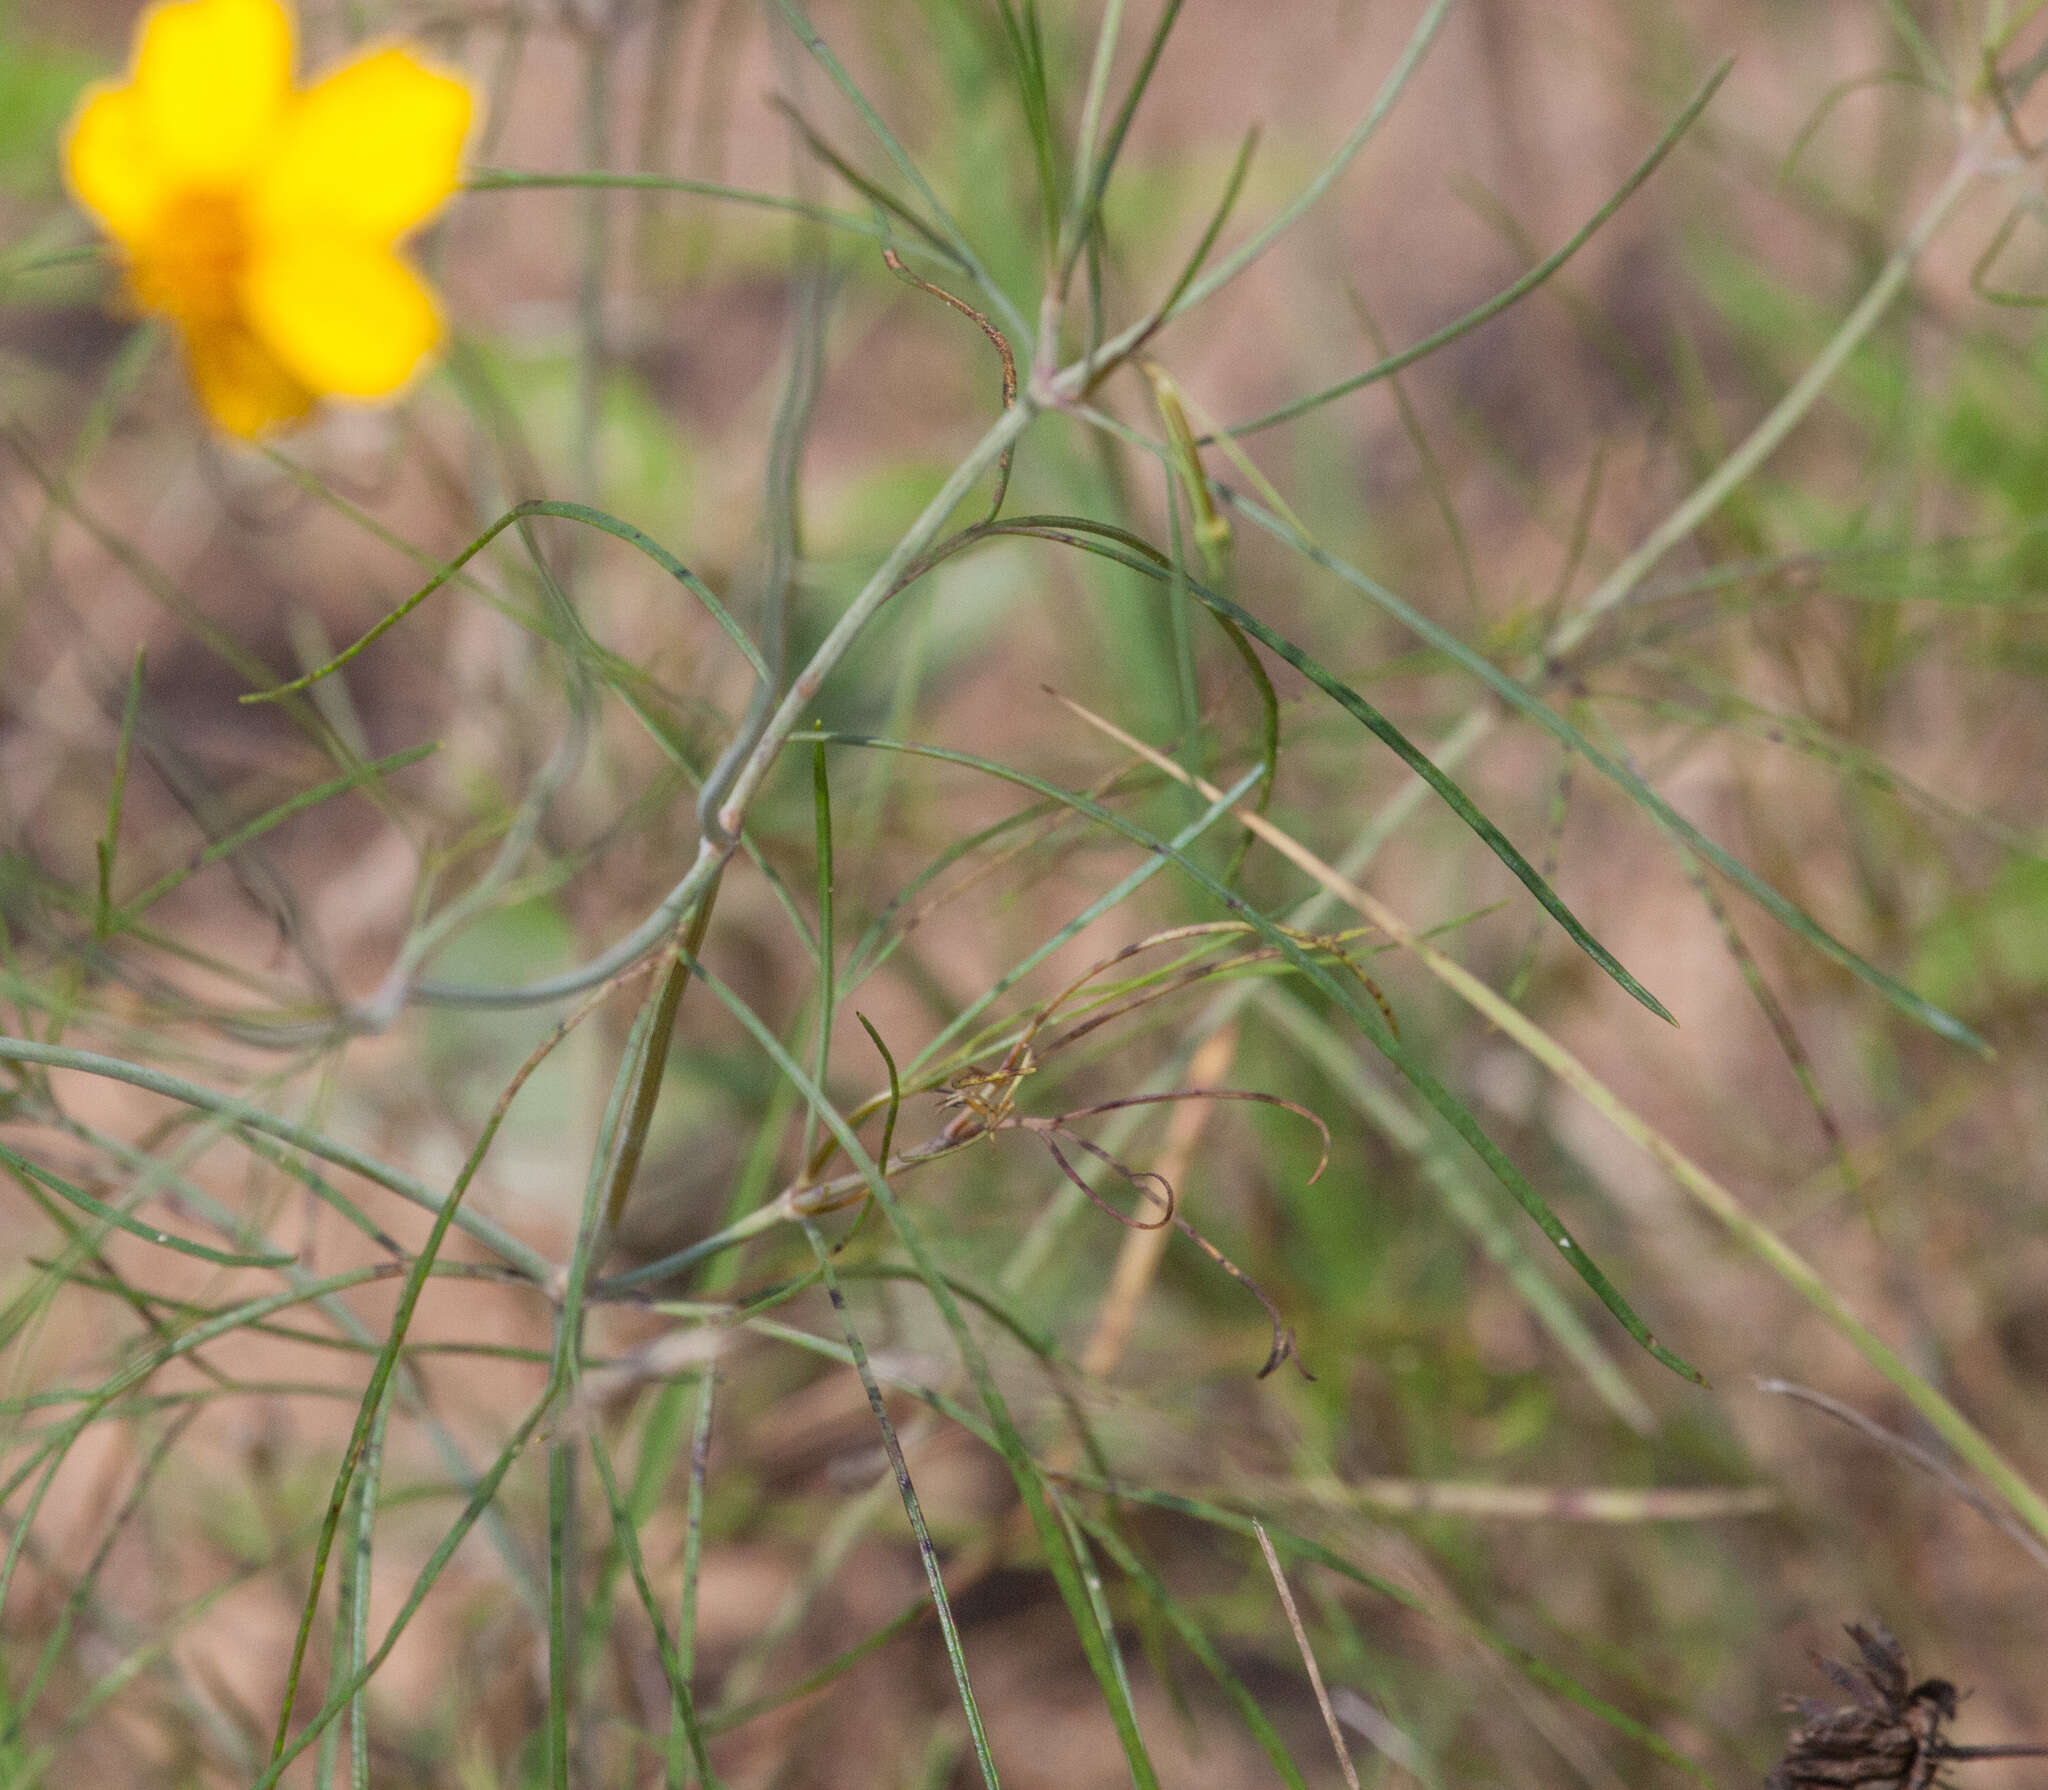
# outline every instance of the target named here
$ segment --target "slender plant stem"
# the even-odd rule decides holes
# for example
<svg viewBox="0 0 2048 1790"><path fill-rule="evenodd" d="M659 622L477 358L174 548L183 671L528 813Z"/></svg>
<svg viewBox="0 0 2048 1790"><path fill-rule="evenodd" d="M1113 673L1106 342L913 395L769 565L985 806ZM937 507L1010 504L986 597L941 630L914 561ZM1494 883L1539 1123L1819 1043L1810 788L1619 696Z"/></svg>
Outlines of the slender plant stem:
<svg viewBox="0 0 2048 1790"><path fill-rule="evenodd" d="M1820 353L1752 432L1559 624L1546 647L1552 661L1567 656L1609 610L1632 595L1664 555L1699 528L1737 488L1747 481L1795 428L1899 295L1924 251L1977 179L1997 125L1994 120L1959 154L1942 183L1861 298Z"/></svg>

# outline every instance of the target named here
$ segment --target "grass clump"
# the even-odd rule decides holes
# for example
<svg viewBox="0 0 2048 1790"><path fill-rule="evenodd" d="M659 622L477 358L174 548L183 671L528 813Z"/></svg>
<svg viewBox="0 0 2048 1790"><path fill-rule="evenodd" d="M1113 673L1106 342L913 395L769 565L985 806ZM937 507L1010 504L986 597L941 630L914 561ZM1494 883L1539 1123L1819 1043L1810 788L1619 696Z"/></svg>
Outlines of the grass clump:
<svg viewBox="0 0 2048 1790"><path fill-rule="evenodd" d="M447 1784L1754 1782L1779 1747L1772 1700L1806 1637L1867 1614L2021 1721L2048 1721L2018 1652L2048 1531L2038 1419L2048 1280L2026 1174L2039 1164L2040 729L2019 698L2040 670L2031 228L2036 22L1996 6L1939 40L1896 6L1853 11L1878 79L1819 60L1799 20L1693 30L1668 9L1615 4L1597 56L1536 8L1248 23L1185 7L649 5L597 11L333 8L302 21L323 55L407 26L486 100L461 198L422 251L457 323L439 367L398 404L233 448L202 432L156 331L97 323L116 276L32 169L0 194L0 534L8 560L0 1151L17 1237L6 1280L0 1746L7 1783ZM1590 81L1620 121L1592 157L1574 94ZM47 31L37 80L92 63Z"/></svg>

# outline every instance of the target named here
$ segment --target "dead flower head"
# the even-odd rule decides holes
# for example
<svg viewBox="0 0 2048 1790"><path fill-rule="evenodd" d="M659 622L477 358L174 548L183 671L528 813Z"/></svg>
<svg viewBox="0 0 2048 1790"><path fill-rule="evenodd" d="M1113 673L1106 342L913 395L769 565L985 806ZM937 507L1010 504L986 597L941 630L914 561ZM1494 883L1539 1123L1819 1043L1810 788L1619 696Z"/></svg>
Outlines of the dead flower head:
<svg viewBox="0 0 2048 1790"><path fill-rule="evenodd" d="M1956 1685L1940 1677L1913 1682L1900 1643L1880 1625L1849 1624L1846 1631L1858 1650L1857 1664L1817 1658L1815 1663L1852 1701L1834 1705L1810 1698L1791 1699L1786 1707L1799 1718L1783 1757L1765 1782L1771 1790L1934 1790L1945 1763L1973 1759L2036 1755L2045 1750L2030 1745L1958 1747L1943 1737L1942 1724L1955 1720L1959 1700Z"/></svg>

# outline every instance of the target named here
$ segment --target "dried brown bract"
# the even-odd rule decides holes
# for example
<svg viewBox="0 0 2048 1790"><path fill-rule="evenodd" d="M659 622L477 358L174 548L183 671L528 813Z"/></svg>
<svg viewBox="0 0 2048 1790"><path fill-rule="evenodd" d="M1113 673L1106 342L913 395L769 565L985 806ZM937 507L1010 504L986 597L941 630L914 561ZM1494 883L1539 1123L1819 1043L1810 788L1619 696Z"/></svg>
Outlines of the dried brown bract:
<svg viewBox="0 0 2048 1790"><path fill-rule="evenodd" d="M1786 1707L1799 1718L1784 1755L1767 1780L1767 1790L1820 1790L1824 1787L1847 1787L1851 1790L1928 1790L1944 1781L1938 1776L1945 1763L1978 1758L2040 1755L2048 1750L2032 1746L1957 1747L1944 1738L1941 1725L1956 1718L1957 1688L1946 1679L1932 1678L1913 1683L1901 1645L1880 1625L1849 1624L1846 1631L1860 1654L1860 1665L1816 1658L1818 1667L1853 1700L1846 1704L1829 1704L1810 1698L1791 1699Z"/></svg>

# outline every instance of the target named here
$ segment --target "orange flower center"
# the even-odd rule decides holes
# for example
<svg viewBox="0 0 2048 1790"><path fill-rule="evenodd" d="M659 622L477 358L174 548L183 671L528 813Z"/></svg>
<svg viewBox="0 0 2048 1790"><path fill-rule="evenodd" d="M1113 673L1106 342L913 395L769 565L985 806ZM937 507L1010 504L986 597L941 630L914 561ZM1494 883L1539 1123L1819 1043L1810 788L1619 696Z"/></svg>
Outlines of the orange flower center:
<svg viewBox="0 0 2048 1790"><path fill-rule="evenodd" d="M180 195L168 203L145 248L137 254L130 278L134 296L143 308L170 314L189 327L232 323L240 314L239 285L249 257L249 235L239 194L200 188Z"/></svg>

